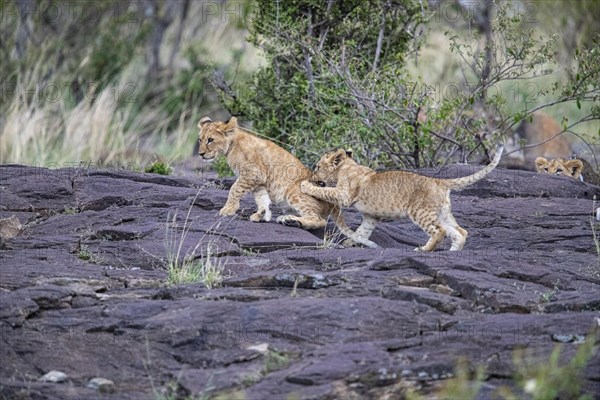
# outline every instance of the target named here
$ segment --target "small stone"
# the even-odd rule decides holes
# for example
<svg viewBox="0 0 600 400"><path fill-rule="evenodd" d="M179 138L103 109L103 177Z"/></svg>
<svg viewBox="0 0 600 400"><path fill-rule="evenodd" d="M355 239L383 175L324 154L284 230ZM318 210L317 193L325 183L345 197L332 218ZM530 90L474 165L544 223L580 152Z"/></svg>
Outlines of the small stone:
<svg viewBox="0 0 600 400"><path fill-rule="evenodd" d="M423 379L427 379L429 377L428 373L424 371L420 371L417 376L419 377L417 378Z"/></svg>
<svg viewBox="0 0 600 400"><path fill-rule="evenodd" d="M534 379L530 379L525 383L524 387L524 391L527 393L533 394L536 390L538 385L537 386L537 381Z"/></svg>
<svg viewBox="0 0 600 400"><path fill-rule="evenodd" d="M11 239L19 234L23 227L17 217L13 215L9 218L4 218L0 219L0 239Z"/></svg>
<svg viewBox="0 0 600 400"><path fill-rule="evenodd" d="M457 293L458 292L446 285L437 284L433 284L429 286L429 290L442 294L449 295L453 296L457 294Z"/></svg>
<svg viewBox="0 0 600 400"><path fill-rule="evenodd" d="M258 352L262 354L266 354L268 351L268 343L260 343L262 344L252 345L247 347L246 349L249 350Z"/></svg>
<svg viewBox="0 0 600 400"><path fill-rule="evenodd" d="M426 287L431 284L434 280L434 278L427 276L412 276L408 277L398 277L393 279L401 285L405 286Z"/></svg>
<svg viewBox="0 0 600 400"><path fill-rule="evenodd" d="M407 377L411 375L412 373L412 371L408 369L405 369L401 371L401 377Z"/></svg>
<svg viewBox="0 0 600 400"><path fill-rule="evenodd" d="M42 382L59 383L64 382L68 377L64 372L58 371L53 370L47 373L43 376L38 379L38 380Z"/></svg>
<svg viewBox="0 0 600 400"><path fill-rule="evenodd" d="M95 378L91 379L87 385L88 388L95 389L103 393L111 393L115 391L115 386L114 382L108 379L97 377Z"/></svg>
<svg viewBox="0 0 600 400"><path fill-rule="evenodd" d="M574 343L579 344L585 342L585 337L584 335L572 334L553 334L551 337L553 341L561 343Z"/></svg>

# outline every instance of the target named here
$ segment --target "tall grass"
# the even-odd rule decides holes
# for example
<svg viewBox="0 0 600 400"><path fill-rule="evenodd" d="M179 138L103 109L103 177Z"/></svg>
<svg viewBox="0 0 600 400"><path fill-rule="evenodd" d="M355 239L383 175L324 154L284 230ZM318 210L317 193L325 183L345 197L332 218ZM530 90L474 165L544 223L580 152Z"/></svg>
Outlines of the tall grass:
<svg viewBox="0 0 600 400"><path fill-rule="evenodd" d="M146 43L142 40L124 60L107 59L115 64L106 66L98 49L110 50L111 43L98 45L102 38L116 39L110 29L128 32L128 36L144 35L145 24L124 24L114 19L109 11L95 26L76 25L80 34L87 35L65 51L66 59L61 61L58 55L68 39L63 31L55 35L42 35L48 27L33 19L29 21L31 34L41 39L36 46L30 45L26 54L22 58L0 67L0 83L3 87L0 102L0 163L17 163L46 166L55 166L82 161L105 164L132 161L141 169L159 158L175 161L190 157L197 135L197 121L206 113L225 114L206 78L214 66L228 73L242 73L256 69L260 58L254 49L245 42L244 31L234 15L223 14L228 9L224 3L222 10L207 9L205 2L190 2L190 8L184 21L179 49L170 63L178 23L171 24L161 43L160 54L162 69L155 81L147 81ZM6 33L12 23L15 29L4 44L13 45L19 23L15 20L0 28ZM94 61L107 70L101 76L90 78ZM208 67L204 75L195 73L199 63ZM70 85L82 85L83 98L73 89ZM175 92L175 103L165 107L165 102L172 100ZM188 95L192 86L197 92L195 97ZM190 49L195 49L195 58L189 57ZM115 46L120 42L117 35ZM189 76L197 80L190 82Z"/></svg>

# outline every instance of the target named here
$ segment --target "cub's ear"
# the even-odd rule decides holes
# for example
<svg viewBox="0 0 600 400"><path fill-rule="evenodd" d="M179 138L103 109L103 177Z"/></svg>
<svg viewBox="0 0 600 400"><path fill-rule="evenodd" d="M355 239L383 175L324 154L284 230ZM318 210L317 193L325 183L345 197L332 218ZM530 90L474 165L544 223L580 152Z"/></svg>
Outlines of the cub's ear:
<svg viewBox="0 0 600 400"><path fill-rule="evenodd" d="M204 117L199 121L198 126L198 128L202 128L203 125L207 123L212 122L211 118L209 117Z"/></svg>
<svg viewBox="0 0 600 400"><path fill-rule="evenodd" d="M347 149L345 152L347 157L350 158L352 158L353 154L353 151L351 149Z"/></svg>
<svg viewBox="0 0 600 400"><path fill-rule="evenodd" d="M537 157L535 161L536 168L537 172L542 172L544 167L545 167L548 165L548 161L546 158L542 157Z"/></svg>
<svg viewBox="0 0 600 400"><path fill-rule="evenodd" d="M225 133L232 133L238 126L237 118L232 116L226 123L225 128Z"/></svg>
<svg viewBox="0 0 600 400"><path fill-rule="evenodd" d="M574 178L579 178L580 174L581 174L583 169L583 165L582 161L577 159L575 159L571 160L565 161L564 165L570 170L571 174Z"/></svg>
<svg viewBox="0 0 600 400"><path fill-rule="evenodd" d="M333 160L333 164L336 166L340 165L343 160L347 157L347 152L343 149L338 149L334 154L332 160Z"/></svg>

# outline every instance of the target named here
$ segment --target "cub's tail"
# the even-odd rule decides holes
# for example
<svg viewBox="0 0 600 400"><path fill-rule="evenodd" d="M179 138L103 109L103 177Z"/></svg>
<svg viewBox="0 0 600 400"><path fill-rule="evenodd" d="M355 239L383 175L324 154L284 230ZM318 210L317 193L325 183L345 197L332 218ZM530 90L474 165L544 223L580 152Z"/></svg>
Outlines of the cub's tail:
<svg viewBox="0 0 600 400"><path fill-rule="evenodd" d="M498 164L505 146L499 145L496 149L494 158L491 163L476 173L465 177L445 180L447 182L449 189L457 190L462 189L482 179L494 169Z"/></svg>

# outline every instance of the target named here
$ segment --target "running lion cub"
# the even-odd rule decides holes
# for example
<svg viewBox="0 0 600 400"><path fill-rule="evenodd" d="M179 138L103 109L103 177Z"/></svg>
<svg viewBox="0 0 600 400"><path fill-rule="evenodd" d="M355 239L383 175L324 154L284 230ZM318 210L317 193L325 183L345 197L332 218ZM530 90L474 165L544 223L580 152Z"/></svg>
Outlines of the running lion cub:
<svg viewBox="0 0 600 400"><path fill-rule="evenodd" d="M248 191L253 193L258 210L249 217L252 222L271 221L270 201L276 203L286 203L298 212L300 216L284 215L277 218L277 222L287 225L307 229L313 229L325 227L330 213L336 225L346 235L360 240L346 225L338 206L319 200L300 191L300 182L310 178L312 173L293 155L270 141L256 137L239 126L235 117L226 122L212 122L210 118L204 116L199 123L199 154L203 159L211 160L220 154L224 154L229 165L237 175L237 179L231 188L226 203L219 213L222 217L234 215L239 208L241 199Z"/></svg>
<svg viewBox="0 0 600 400"><path fill-rule="evenodd" d="M377 172L367 167L358 164L351 158L351 153L341 149L327 153L318 162L312 181L320 184L335 185L335 187L319 187L306 180L301 183L301 192L343 207L353 206L363 214L363 221L356 231L356 236L360 237L360 242L374 248L379 246L368 239L380 219L393 219L407 216L430 236L428 242L423 246L416 248L415 251L433 251L447 234L452 240L451 250L462 250L467 237L467 231L459 226L452 215L449 195L451 190L461 189L476 182L484 177L498 165L504 146L499 146L492 162L477 173L466 177L454 179L438 179L403 171L395 171Z"/></svg>

